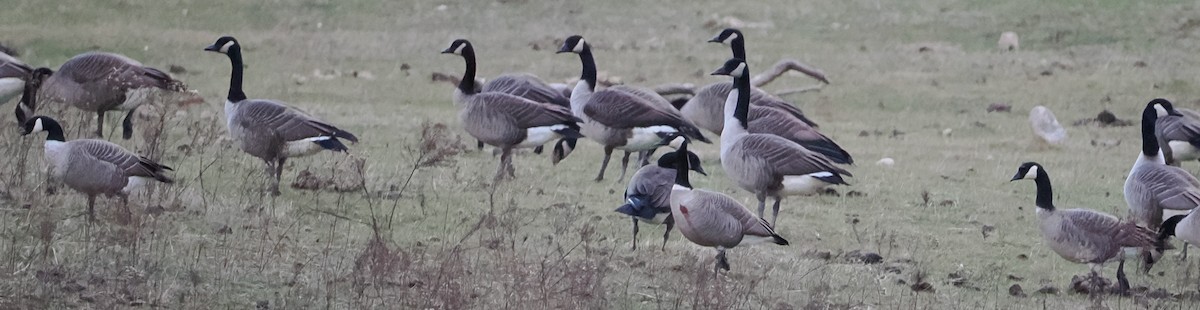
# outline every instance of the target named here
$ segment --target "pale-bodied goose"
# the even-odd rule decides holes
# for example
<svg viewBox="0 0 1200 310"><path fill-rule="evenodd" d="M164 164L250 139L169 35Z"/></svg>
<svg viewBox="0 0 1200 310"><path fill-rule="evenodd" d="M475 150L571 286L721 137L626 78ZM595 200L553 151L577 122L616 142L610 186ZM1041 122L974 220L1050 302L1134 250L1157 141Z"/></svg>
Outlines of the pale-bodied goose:
<svg viewBox="0 0 1200 310"><path fill-rule="evenodd" d="M829 185L847 184L842 176L852 176L849 172L837 166L825 156L807 149L801 145L778 136L769 134L747 132L750 92L750 76L748 67L742 59L730 59L712 75L725 75L733 77L735 89L731 91L724 106L725 118L721 139L721 162L726 174L742 188L755 194L759 202L758 211L760 216L764 216L766 197L774 197L772 227L776 223L782 196L816 194Z"/></svg>
<svg viewBox="0 0 1200 310"><path fill-rule="evenodd" d="M811 121L795 106L756 87L751 86L748 132L753 133L774 134L802 145L810 150L824 155L835 163L844 164L853 164L853 157L832 140L818 131L815 124ZM699 126L721 135L724 125L724 105L729 93L734 87L731 81L711 83L702 88L682 106L681 112L690 120ZM744 38L740 31L729 27L708 42L726 43L731 46L734 58L745 59Z"/></svg>
<svg viewBox="0 0 1200 310"><path fill-rule="evenodd" d="M574 53L580 56L582 67L581 77L571 94L571 111L583 121L583 134L604 146L605 154L596 182L602 180L613 149L622 149L627 152L640 152L656 149L660 143L660 134L679 132L690 138L707 143L711 143L691 122L687 120L675 109L662 109L662 103L669 107L669 102L647 99L643 93L620 88L596 89L597 70L590 46L581 36L574 35L567 38L557 53ZM622 168L622 180L627 168L627 159Z"/></svg>
<svg viewBox="0 0 1200 310"><path fill-rule="evenodd" d="M1164 154L1164 159L1167 164L1178 167L1181 162L1200 159L1200 120L1189 117L1176 110L1170 102L1164 99L1157 99L1158 105L1156 109L1158 118L1155 123L1155 133Z"/></svg>
<svg viewBox="0 0 1200 310"><path fill-rule="evenodd" d="M282 102L265 99L248 99L243 90L243 72L244 68L240 46L237 40L230 36L222 36L203 50L226 54L231 61L232 69L229 89L224 108L228 129L231 136L243 152L265 161L268 176L273 180L269 188L272 195L280 195L279 185L284 164L288 158L312 155L324 150L347 152L347 147L338 139L345 139L352 142L359 141L356 136L298 110Z"/></svg>
<svg viewBox="0 0 1200 310"><path fill-rule="evenodd" d="M25 83L33 69L14 57L10 55L0 52L0 104L6 103L17 96L23 93Z"/></svg>
<svg viewBox="0 0 1200 310"><path fill-rule="evenodd" d="M466 40L456 40L442 53L450 53L460 55L466 60L466 71L454 94L454 101L460 108L459 116L466 131L480 141L501 149L501 160L495 178L513 177L515 173L511 161L512 149L517 148L533 148L558 139L574 139L581 138L578 129L578 120L571 112L569 108L551 103L538 102L504 92L474 92L475 59L473 47ZM559 152L562 149L556 148L554 160L561 159Z"/></svg>
<svg viewBox="0 0 1200 310"><path fill-rule="evenodd" d="M48 133L44 146L44 154L50 179L61 182L87 196L87 212L89 220L94 219L94 210L95 198L102 194L109 197L118 196L125 205L130 191L142 186L150 179L169 184L173 183L173 179L163 174L172 168L135 154L115 144L103 140L93 139L81 139L66 141L61 125L52 118L44 116L36 116L29 119L23 124L22 135L44 132Z"/></svg>
<svg viewBox="0 0 1200 310"><path fill-rule="evenodd" d="M1163 104L1168 102L1162 99L1154 99L1144 107L1141 124L1142 148L1126 179L1123 192L1130 213L1137 224L1156 230L1162 221L1163 209L1182 210L1190 210L1200 205L1200 181L1186 171L1178 167L1166 165L1162 149L1155 134L1159 110L1164 110Z"/></svg>
<svg viewBox="0 0 1200 310"><path fill-rule="evenodd" d="M721 193L698 189L694 189L689 180L688 173L691 163L687 158L687 141L683 141L673 158L676 172L670 195L671 217L683 236L691 242L701 246L716 248L718 252L714 271L721 269L729 270L729 265L725 253L726 249L761 242L770 242L780 245L789 245L788 241L777 234L771 225L738 202L733 198Z"/></svg>
<svg viewBox="0 0 1200 310"><path fill-rule="evenodd" d="M1087 209L1057 209L1053 203L1053 194L1049 177L1043 166L1033 162L1026 162L1020 166L1011 181L1031 179L1035 182L1037 191L1035 202L1037 209L1038 225L1045 243L1054 251L1069 262L1088 264L1094 280L1098 280L1104 263L1115 259L1119 261L1117 276L1121 290L1126 291L1129 287L1123 268L1125 260L1124 248L1140 248L1145 250L1154 247L1155 232L1131 222L1122 221L1115 216Z"/></svg>
<svg viewBox="0 0 1200 310"><path fill-rule="evenodd" d="M129 139L132 135L132 117L134 110L148 99L152 88L174 91L186 91L186 86L166 73L119 54L100 52L87 52L71 58L43 82L37 90L37 104L42 105L54 103L68 104L82 110L97 113L97 125L96 136L102 137L104 116L107 111L118 110L127 111L122 124L122 138ZM35 111L38 106L31 106Z"/></svg>
<svg viewBox="0 0 1200 310"><path fill-rule="evenodd" d="M674 163L680 154L676 152L670 152L661 156L656 165L647 165L640 168L630 179L624 195L626 203L614 211L631 216L633 224L633 234L632 249L636 250L639 221L655 224L665 224L666 228L663 235L663 250L674 224L671 215L670 199L671 189L675 181L676 172ZM699 158L695 153L687 152L686 154L690 169L704 175L708 175L703 169ZM674 139L686 139L681 136Z"/></svg>

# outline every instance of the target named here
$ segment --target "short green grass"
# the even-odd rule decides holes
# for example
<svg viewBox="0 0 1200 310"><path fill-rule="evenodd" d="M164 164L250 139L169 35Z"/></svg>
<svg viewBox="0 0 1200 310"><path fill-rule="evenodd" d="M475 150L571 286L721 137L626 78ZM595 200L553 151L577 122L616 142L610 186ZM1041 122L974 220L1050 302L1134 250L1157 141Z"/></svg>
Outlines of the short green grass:
<svg viewBox="0 0 1200 310"><path fill-rule="evenodd" d="M55 67L79 52L98 49L125 54L154 67L183 66L189 72L177 75L208 100L168 118L160 160L175 167L179 183L133 199L133 217L108 200L99 208L100 220L90 226L79 216L85 200L67 189L46 196L38 140L3 131L7 167L0 247L0 308L137 307L194 308L614 308L1077 308L1091 305L1195 307L1193 264L1169 258L1147 276L1130 270L1132 283L1183 297L1109 297L1097 302L1076 294L1045 295L1032 292L1048 284L1062 289L1087 266L1068 263L1042 245L1035 226L1033 183L1008 181L1021 161L1043 162L1055 183L1057 204L1125 215L1121 186L1140 142L1136 127L1069 126L1105 109L1132 121L1149 99L1165 96L1183 107L1197 107L1197 4L1189 1L854 1L715 3L625 1L556 3L523 0L439 2L293 0L217 3L202 1L15 1L0 12L0 37L32 65ZM553 53L562 37L579 33L594 44L599 70L641 86L680 81L701 85L722 80L706 75L730 55L726 47L704 42L720 30L705 23L729 15L745 22L751 69L759 70L781 58L795 58L824 69L834 83L816 92L789 96L857 159L850 185L836 190L864 195L787 198L777 229L793 243L788 247L761 245L730 250L733 272L712 277L712 251L691 245L675 234L664 252L657 249L662 228L643 225L638 251L629 251L630 220L611 211L622 201L618 165L609 165L609 180L593 183L601 149L589 141L557 167L544 156L517 156L517 180L494 187L489 181L497 161L487 152L468 152L414 171L422 124L443 123L468 146L475 142L460 131L447 84L429 82L431 72L462 73L462 59L437 53L455 38L471 39L479 52L481 77L523 70L557 82L579 75L578 57ZM225 56L200 51L224 33L237 36L245 46L248 95L287 101L361 136L351 155L365 161L366 193L285 189L283 197L262 197L262 164L234 149L223 136L221 108L230 70ZM1049 106L1069 129L1070 141L1059 148L1033 143L1026 114L1035 105ZM291 161L284 177L285 186L306 168L318 176L354 174L343 154L323 154ZM724 192L752 205L753 197L727 181L718 165L716 145L700 145L710 176L693 178L696 186ZM376 79L314 79L313 70L370 71ZM998 52L994 43L1002 31L1016 31L1022 38L1019 52ZM880 252L885 262L870 266L845 259L850 251ZM78 112L65 112L72 139L88 129ZM776 90L812 84L811 79L783 78L766 88ZM986 113L990 103L1012 104L1012 113ZM915 293L909 285L924 280L934 290ZM145 151L146 139L117 142ZM893 168L873 165L881 157L896 158ZM1028 297L1009 296L1012 284L1020 284ZM982 226L996 227L985 239Z"/></svg>

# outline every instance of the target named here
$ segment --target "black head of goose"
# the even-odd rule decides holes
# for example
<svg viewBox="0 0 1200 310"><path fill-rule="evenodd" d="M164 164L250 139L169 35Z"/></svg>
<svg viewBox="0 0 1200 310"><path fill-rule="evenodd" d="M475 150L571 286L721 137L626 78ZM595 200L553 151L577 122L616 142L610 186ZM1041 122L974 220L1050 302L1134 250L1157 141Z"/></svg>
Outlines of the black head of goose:
<svg viewBox="0 0 1200 310"><path fill-rule="evenodd" d="M1165 162L1170 165L1179 166L1180 162L1200 159L1200 120L1186 116L1176 109L1170 101L1160 98L1153 101L1157 116L1155 123L1155 134L1163 152Z"/></svg>
<svg viewBox="0 0 1200 310"><path fill-rule="evenodd" d="M626 203L614 211L631 216L633 223L633 237L632 248L636 251L638 227L639 221L655 224L666 224L666 229L663 235L663 250L674 223L671 218L670 196L672 187L676 178L675 162L681 160L678 152L670 152L661 156L656 165L648 165L641 168L633 175L628 184L624 195ZM701 165L701 161L695 153L687 152L686 154L690 169L703 175L707 175ZM676 137L681 140L686 138Z"/></svg>
<svg viewBox="0 0 1200 310"><path fill-rule="evenodd" d="M22 135L46 132L47 136L44 145L44 154L48 167L49 178L63 183L87 196L87 212L89 220L94 219L94 211L95 199L98 195L119 196L126 205L129 192L142 186L150 179L169 184L174 182L164 172L173 169L147 158L137 155L115 144L103 140L93 139L82 139L66 141L61 125L54 119L44 116L33 116L22 125Z"/></svg>
<svg viewBox="0 0 1200 310"><path fill-rule="evenodd" d="M264 99L248 99L243 90L243 76L244 66L239 42L231 36L222 36L203 50L227 55L232 65L232 70L227 98L224 107L229 133L243 151L266 162L267 173L273 181L268 189L274 196L279 194L279 184L283 167L287 158L311 155L326 150L345 152L349 149L339 139L357 142L358 138L351 133L325 122L282 102Z"/></svg>
<svg viewBox="0 0 1200 310"><path fill-rule="evenodd" d="M1162 220L1163 209L1182 210L1190 210L1200 205L1200 182L1186 170L1165 164L1163 152L1155 133L1160 110L1165 110L1163 104L1168 102L1162 99L1154 99L1144 107L1141 124L1142 148L1125 181L1123 191L1131 216L1138 224L1157 230Z"/></svg>
<svg viewBox="0 0 1200 310"><path fill-rule="evenodd" d="M769 242L780 245L789 245L788 241L777 234L768 222L753 213L731 197L721 193L693 188L688 175L692 161L682 159L686 157L688 141L683 141L673 159L676 173L670 196L671 216L675 225L686 239L697 245L716 248L718 252L714 271L721 269L729 270L729 265L724 250L737 246L761 242Z"/></svg>
<svg viewBox="0 0 1200 310"><path fill-rule="evenodd" d="M32 68L28 66L13 56L0 52L0 104L5 103L22 93L26 79L32 71Z"/></svg>
<svg viewBox="0 0 1200 310"><path fill-rule="evenodd" d="M459 117L466 131L481 142L498 147L501 151L501 158L495 179L515 177L514 168L511 163L511 153L514 148L535 148L557 139L561 141L581 138L576 118L568 108L550 103L539 102L501 91L490 91L474 92L475 52L469 41L462 39L454 40L442 53L460 55L466 60L466 70L463 78L455 92L455 101L460 107ZM556 164L570 149L563 149L570 143L562 142L556 146L554 160Z"/></svg>
<svg viewBox="0 0 1200 310"><path fill-rule="evenodd" d="M1159 229L1158 237L1156 241L1156 251L1161 254L1167 250L1166 243L1170 236L1175 236L1187 243L1191 245L1200 245L1200 223L1196 212L1193 210L1185 214L1180 214L1172 216L1164 221Z"/></svg>
<svg viewBox="0 0 1200 310"><path fill-rule="evenodd" d="M96 136L102 137L104 116L105 112L114 110L127 111L122 123L122 138L127 139L132 137L132 116L136 108L151 98L150 94L153 89L181 92L187 90L185 84L162 71L145 65L137 61L122 55L104 52L87 52L75 56L68 60L41 85L38 91L38 100L40 104L58 103L70 105L82 110L97 113L97 127Z"/></svg>
<svg viewBox="0 0 1200 310"><path fill-rule="evenodd" d="M679 132L691 138L702 142L711 143L694 124L687 120L663 98L647 98L651 93L627 87L613 87L597 90L597 71L590 45L580 36L574 35L565 39L558 53L574 53L580 57L582 68L581 77L571 94L570 100L572 113L583 120L584 135L605 146L605 156L596 180L601 181L613 149L624 149L627 155L623 160L622 179L626 170L629 152L638 152L645 159L648 154L642 152L653 150L658 147L659 135L664 133Z"/></svg>
<svg viewBox="0 0 1200 310"><path fill-rule="evenodd" d="M1094 280L1099 280L1100 272L1104 263L1115 259L1120 261L1117 272L1121 290L1128 290L1129 286L1123 270L1124 262L1123 248L1137 248L1149 251L1154 245L1155 231L1121 220L1114 216L1089 209L1057 209L1053 202L1051 183L1045 168L1040 164L1033 162L1027 162L1019 166L1011 181L1030 179L1035 182L1037 189L1035 203L1037 207L1038 223L1044 242L1060 256L1072 262L1089 264Z"/></svg>
<svg viewBox="0 0 1200 310"><path fill-rule="evenodd" d="M764 216L766 197L774 197L772 226L776 221L783 196L816 194L829 185L847 184L842 176L852 176L849 172L837 166L824 155L812 151L801 145L778 136L769 134L751 133L747 130L750 99L749 68L742 59L731 59L711 74L732 76L735 87L729 94L725 106L725 123L721 138L721 162L726 174L742 188L755 194L759 202L759 215Z"/></svg>

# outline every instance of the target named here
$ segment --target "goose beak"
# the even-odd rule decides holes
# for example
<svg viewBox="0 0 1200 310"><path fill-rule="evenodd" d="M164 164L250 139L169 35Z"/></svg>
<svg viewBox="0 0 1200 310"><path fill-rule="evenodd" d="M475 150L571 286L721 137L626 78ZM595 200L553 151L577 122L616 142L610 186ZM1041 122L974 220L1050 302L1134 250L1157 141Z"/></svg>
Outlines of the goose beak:
<svg viewBox="0 0 1200 310"><path fill-rule="evenodd" d="M722 67L711 73L709 74L712 75L728 75L730 74L729 71Z"/></svg>
<svg viewBox="0 0 1200 310"><path fill-rule="evenodd" d="M711 39L706 42L710 43L723 43L723 40L722 41L718 34L718 36Z"/></svg>
<svg viewBox="0 0 1200 310"><path fill-rule="evenodd" d="M215 45L211 45L204 48L204 51L217 52L219 52L220 48L220 47Z"/></svg>
<svg viewBox="0 0 1200 310"><path fill-rule="evenodd" d="M1010 182L1023 179L1023 174L1019 172L1015 175L1014 175L1010 181Z"/></svg>
<svg viewBox="0 0 1200 310"><path fill-rule="evenodd" d="M707 174L701 166L696 166L694 170L695 171L705 176L709 176Z"/></svg>
<svg viewBox="0 0 1200 310"><path fill-rule="evenodd" d="M454 53L454 48L452 47L447 47L449 48L445 49L439 53L445 54L449 54Z"/></svg>
<svg viewBox="0 0 1200 310"><path fill-rule="evenodd" d="M565 42L555 54L568 53L573 51L573 48L567 44Z"/></svg>

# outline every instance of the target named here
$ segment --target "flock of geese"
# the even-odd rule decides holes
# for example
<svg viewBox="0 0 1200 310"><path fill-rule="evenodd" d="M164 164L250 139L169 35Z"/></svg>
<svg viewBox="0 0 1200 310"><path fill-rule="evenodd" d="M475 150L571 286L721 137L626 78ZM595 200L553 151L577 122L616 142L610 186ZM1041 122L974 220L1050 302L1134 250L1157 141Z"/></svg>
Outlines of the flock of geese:
<svg viewBox="0 0 1200 310"><path fill-rule="evenodd" d="M854 163L850 154L818 130L817 124L792 104L751 85L743 35L738 29L726 29L709 41L729 45L734 56L712 73L730 78L704 87L678 109L653 90L625 85L598 87L597 66L590 45L579 35L567 37L557 52L577 54L581 62L581 77L574 87L546 83L535 75L524 73L503 74L486 83L477 83L475 49L468 40L455 40L441 53L458 55L465 59L466 69L452 96L464 130L483 145L495 146L500 154L494 181L514 178L513 150L531 147L538 154L550 143L552 163L558 163L574 151L579 139L589 139L603 146L604 157L595 181L602 181L614 150L623 150L621 177L623 181L631 154L638 153L638 169L628 181L623 204L615 211L633 218L633 249L637 247L638 222L664 224L663 249L674 226L690 242L717 250L714 270L730 269L725 250L755 242L789 243L774 230L783 197L815 194L832 185L844 185L851 173L840 166ZM104 114L109 111L127 111L121 126L124 140L132 137L132 113L154 91L187 92L186 86L166 73L115 53L89 52L73 57L56 70L29 67L17 59L0 53L0 101L21 95L15 113L23 134L46 133L44 148L48 177L88 196L87 216L93 220L96 196L119 197L125 205L131 191L151 181L172 184L171 168L102 139ZM1124 260L1133 253L1144 259L1146 272L1166 248L1165 240L1174 235L1188 243L1200 243L1200 217L1193 212L1163 220L1163 210L1193 210L1200 205L1200 181L1178 166L1182 162L1200 159L1200 114L1173 106L1168 100L1154 99L1147 104L1142 115L1142 148L1125 182L1124 195L1130 214L1128 221L1089 209L1056 209L1047 168L1035 162L1022 163L1012 180L1029 179L1035 181L1038 224L1047 245L1066 260L1089 264L1096 280L1104 263L1119 260L1117 274L1121 291L1130 288L1124 273ZM324 150L346 152L345 140L356 144L357 136L277 100L248 98L243 89L244 66L239 41L225 35L203 50L227 55L232 69L224 110L228 132L242 151L265 162L269 193L278 195L281 172L288 158L315 154ZM692 187L688 171L707 175L697 154L687 150L692 142L712 143L703 131L720 136L720 163L727 177L758 200L757 213L727 194ZM67 140L61 124L52 117L36 114L38 107L49 102L97 113L96 139ZM650 164L654 152L660 147L674 148ZM767 198L774 198L770 222L765 217Z"/></svg>

